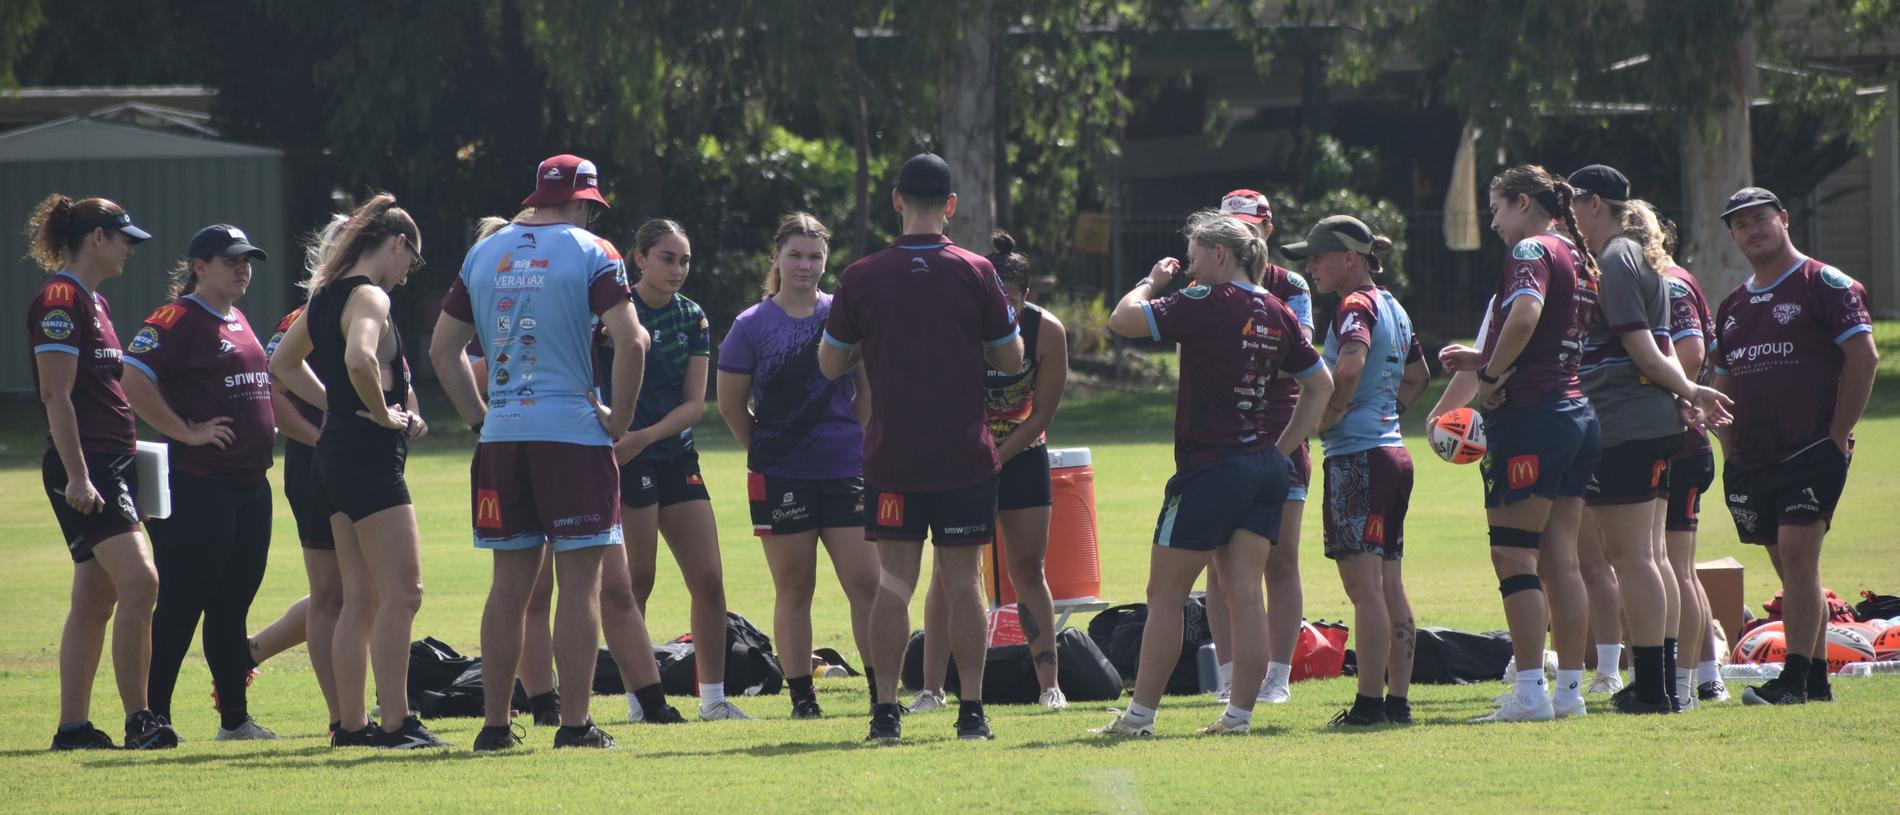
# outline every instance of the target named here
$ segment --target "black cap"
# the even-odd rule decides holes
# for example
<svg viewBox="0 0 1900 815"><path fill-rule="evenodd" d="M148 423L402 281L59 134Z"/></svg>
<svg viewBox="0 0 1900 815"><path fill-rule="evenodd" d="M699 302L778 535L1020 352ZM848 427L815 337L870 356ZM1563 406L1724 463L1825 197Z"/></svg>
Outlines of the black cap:
<svg viewBox="0 0 1900 815"><path fill-rule="evenodd" d="M1786 211L1775 194L1766 189L1758 187L1746 187L1730 195L1725 203L1725 209L1719 217L1726 223L1734 213L1747 208L1765 204L1772 205L1779 211Z"/></svg>
<svg viewBox="0 0 1900 815"><path fill-rule="evenodd" d="M126 235L132 244L137 244L153 237L149 233L134 224L128 211L73 224L72 233L75 237L84 236L97 229L116 230Z"/></svg>
<svg viewBox="0 0 1900 815"><path fill-rule="evenodd" d="M900 171L897 188L901 194L915 198L928 199L946 197L952 193L951 171L946 162L936 154L925 152L907 160Z"/></svg>
<svg viewBox="0 0 1900 815"><path fill-rule="evenodd" d="M1567 182L1581 194L1597 196L1606 200L1617 201L1628 201L1630 197L1630 181L1619 171L1605 165L1593 164L1577 170L1568 176Z"/></svg>
<svg viewBox="0 0 1900 815"><path fill-rule="evenodd" d="M207 258L215 256L230 257L253 257L260 260L267 259L267 253L250 243L245 233L237 227L226 224L219 224L206 227L195 234L189 244L187 255L193 258Z"/></svg>

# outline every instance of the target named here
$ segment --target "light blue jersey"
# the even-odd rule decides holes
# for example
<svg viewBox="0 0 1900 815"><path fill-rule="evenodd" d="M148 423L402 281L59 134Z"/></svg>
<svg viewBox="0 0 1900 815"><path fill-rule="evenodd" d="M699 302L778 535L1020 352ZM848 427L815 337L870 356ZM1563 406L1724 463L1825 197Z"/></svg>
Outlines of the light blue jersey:
<svg viewBox="0 0 1900 815"><path fill-rule="evenodd" d="M610 242L574 225L510 224L472 247L444 304L444 311L474 323L488 366L489 411L481 435L481 442L548 441L607 447L611 442L588 398L597 391L592 337L598 315L628 299L624 262Z"/></svg>
<svg viewBox="0 0 1900 815"><path fill-rule="evenodd" d="M1367 345L1366 360L1345 417L1320 435L1328 458L1375 448L1402 446L1396 395L1408 363L1423 357L1409 316L1387 290L1371 286L1346 294L1337 310L1325 340L1324 359L1329 368L1336 369L1341 349L1348 343L1357 342Z"/></svg>

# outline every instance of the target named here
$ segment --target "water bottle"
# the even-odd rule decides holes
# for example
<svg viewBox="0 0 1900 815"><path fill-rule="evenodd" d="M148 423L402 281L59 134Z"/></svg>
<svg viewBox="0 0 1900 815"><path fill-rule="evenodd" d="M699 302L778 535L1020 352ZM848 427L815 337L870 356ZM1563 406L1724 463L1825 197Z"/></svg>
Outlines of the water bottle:
<svg viewBox="0 0 1900 815"><path fill-rule="evenodd" d="M1772 679L1780 675L1784 666L1780 663L1762 663L1756 664L1732 663L1722 667L1721 675L1724 680L1749 679Z"/></svg>
<svg viewBox="0 0 1900 815"><path fill-rule="evenodd" d="M1861 662L1851 663L1843 667L1836 675L1842 677L1863 677L1878 674L1900 674L1900 660L1888 660L1876 662Z"/></svg>
<svg viewBox="0 0 1900 815"><path fill-rule="evenodd" d="M1206 643L1199 648L1196 658L1199 688L1202 693L1213 693L1218 691L1220 686L1219 663L1215 648L1212 643Z"/></svg>

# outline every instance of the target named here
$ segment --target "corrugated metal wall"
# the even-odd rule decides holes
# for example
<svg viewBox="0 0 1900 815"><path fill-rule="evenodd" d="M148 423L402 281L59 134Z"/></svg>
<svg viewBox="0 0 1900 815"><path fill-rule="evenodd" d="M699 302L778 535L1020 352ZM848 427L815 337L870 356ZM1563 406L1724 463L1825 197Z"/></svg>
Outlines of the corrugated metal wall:
<svg viewBox="0 0 1900 815"><path fill-rule="evenodd" d="M201 227L220 222L238 225L271 259L256 266L251 290L239 304L257 331L268 331L286 309L301 263L285 222L282 160L278 157L151 160L0 162L0 312L15 326L45 274L28 256L23 225L38 201L55 190L76 197L99 195L123 204L154 238L138 246L122 277L104 282L100 291L110 300L119 337L128 341L143 318L163 302L169 268L183 255L191 237ZM23 329L0 332L0 393L23 393L31 391L30 357Z"/></svg>

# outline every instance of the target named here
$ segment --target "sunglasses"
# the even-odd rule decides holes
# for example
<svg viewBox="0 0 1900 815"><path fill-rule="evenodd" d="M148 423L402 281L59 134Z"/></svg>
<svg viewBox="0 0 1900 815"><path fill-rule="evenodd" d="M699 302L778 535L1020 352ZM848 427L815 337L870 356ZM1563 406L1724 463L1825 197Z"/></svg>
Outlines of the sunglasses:
<svg viewBox="0 0 1900 815"><path fill-rule="evenodd" d="M400 238L406 248L408 248L413 258L408 270L410 274L417 272L426 266L427 261L420 255L419 251L406 235L402 235Z"/></svg>

